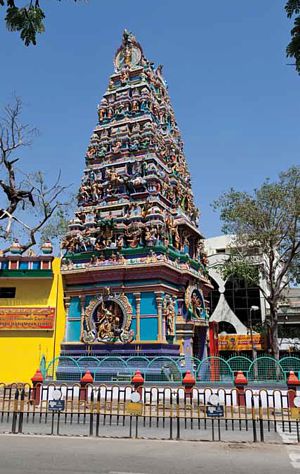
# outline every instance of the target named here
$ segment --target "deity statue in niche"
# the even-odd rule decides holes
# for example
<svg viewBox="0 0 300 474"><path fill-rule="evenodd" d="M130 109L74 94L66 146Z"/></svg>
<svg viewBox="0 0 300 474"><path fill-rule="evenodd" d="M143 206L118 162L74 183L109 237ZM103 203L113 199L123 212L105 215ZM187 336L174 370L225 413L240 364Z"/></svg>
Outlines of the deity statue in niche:
<svg viewBox="0 0 300 474"><path fill-rule="evenodd" d="M116 243L118 251L121 251L124 246L124 238L123 234L122 234L117 237L117 241Z"/></svg>
<svg viewBox="0 0 300 474"><path fill-rule="evenodd" d="M139 102L135 100L132 102L132 111L135 112L139 111Z"/></svg>
<svg viewBox="0 0 300 474"><path fill-rule="evenodd" d="M174 335L174 331L175 313L175 304L173 299L171 295L166 295L163 302L163 314L165 318L166 324L166 332L167 336L169 336Z"/></svg>
<svg viewBox="0 0 300 474"><path fill-rule="evenodd" d="M122 145L122 143L119 139L112 147L113 154L114 152L115 154L120 152Z"/></svg>
<svg viewBox="0 0 300 474"><path fill-rule="evenodd" d="M145 241L147 246L155 246L157 243L158 238L157 234L157 230L155 227L151 226L152 227L147 227L145 231Z"/></svg>
<svg viewBox="0 0 300 474"><path fill-rule="evenodd" d="M124 85L128 82L129 78L129 72L127 67L124 67L122 71L121 70L120 78L121 84ZM129 53L130 55L130 50Z"/></svg>
<svg viewBox="0 0 300 474"><path fill-rule="evenodd" d="M198 288L193 286L189 286L186 291L185 296L185 305L187 309L187 316L188 320L195 320L193 321L201 320L205 320L206 316L205 305L204 298L202 292Z"/></svg>
<svg viewBox="0 0 300 474"><path fill-rule="evenodd" d="M177 225L174 230L174 247L177 249L181 248L180 247L180 236Z"/></svg>
<svg viewBox="0 0 300 474"><path fill-rule="evenodd" d="M95 300L92 300L86 310L83 325L83 333L82 338L83 342L120 342L127 343L132 341L134 333L130 328L132 315L132 309L124 293L118 297L110 296L110 295L101 297Z"/></svg>
<svg viewBox="0 0 300 474"><path fill-rule="evenodd" d="M195 254L194 258L199 261L201 261L202 255L204 252L204 244L202 240L200 239L199 239L196 245Z"/></svg>
<svg viewBox="0 0 300 474"><path fill-rule="evenodd" d="M188 254L189 254L190 243L189 240L187 236L185 236L183 240L183 253Z"/></svg>
<svg viewBox="0 0 300 474"><path fill-rule="evenodd" d="M140 242L141 234L141 229L134 225L129 225L125 233L127 242L129 246L129 247L133 248L137 247Z"/></svg>

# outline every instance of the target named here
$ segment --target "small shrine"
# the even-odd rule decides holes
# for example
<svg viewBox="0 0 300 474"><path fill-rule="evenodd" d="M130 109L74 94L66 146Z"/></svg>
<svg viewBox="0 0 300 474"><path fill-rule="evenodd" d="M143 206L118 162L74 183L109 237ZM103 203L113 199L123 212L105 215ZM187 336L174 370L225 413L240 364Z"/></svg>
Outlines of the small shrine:
<svg viewBox="0 0 300 474"><path fill-rule="evenodd" d="M199 211L195 206L190 177L183 149L183 144L169 97L167 85L162 73L162 66L155 67L144 55L142 48L132 33L124 30L122 43L115 56L114 67L107 89L98 107L98 122L92 134L85 158L86 163L78 196L78 206L62 244L65 253L62 264L67 314L66 332L61 355L76 358L87 356L99 357L141 355L154 358L161 355L173 357L202 358L205 354L208 319L205 300L211 287L206 269L206 259L203 248L203 238L198 228Z"/></svg>

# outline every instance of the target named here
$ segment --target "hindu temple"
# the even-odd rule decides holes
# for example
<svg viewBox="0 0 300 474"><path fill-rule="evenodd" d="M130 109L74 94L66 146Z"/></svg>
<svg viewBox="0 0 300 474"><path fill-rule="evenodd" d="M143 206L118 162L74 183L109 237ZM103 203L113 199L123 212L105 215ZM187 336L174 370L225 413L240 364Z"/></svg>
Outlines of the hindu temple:
<svg viewBox="0 0 300 474"><path fill-rule="evenodd" d="M93 368L98 359L120 357L125 359L143 357L151 359L182 357L187 368L192 357L200 359L205 355L208 318L206 299L211 287L206 269L206 259L203 247L203 238L198 228L199 211L195 206L190 177L183 149L183 143L168 93L168 88L162 73L162 66L155 67L145 56L142 48L132 33L125 30L121 44L114 57L114 72L110 77L108 87L98 107L98 120L88 144L83 174L78 196L78 206L62 244L65 251L62 266L67 314L65 338L61 348L61 356L86 361L86 368ZM58 366L58 378L64 378L71 367L64 363Z"/></svg>

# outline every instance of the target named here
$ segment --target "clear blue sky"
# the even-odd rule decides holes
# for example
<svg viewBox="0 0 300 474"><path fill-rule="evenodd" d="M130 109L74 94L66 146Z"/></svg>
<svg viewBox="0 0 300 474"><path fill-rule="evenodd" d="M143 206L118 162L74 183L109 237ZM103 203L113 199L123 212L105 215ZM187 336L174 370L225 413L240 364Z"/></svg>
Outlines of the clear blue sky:
<svg viewBox="0 0 300 474"><path fill-rule="evenodd" d="M84 165L84 153L97 118L97 104L107 87L109 75L113 72L112 60L124 28L131 30L140 42L148 59L164 64L164 74L167 81L177 120L182 132L196 199L201 211L201 228L207 237L220 233L219 216L212 211L209 204L222 192L232 186L242 190L250 190L259 185L265 177L275 178L278 173L293 164L299 164L300 137L299 128L300 78L285 58L285 49L292 24L286 17L283 9L285 2L278 0L213 0L153 0L149 1L133 0L91 0L74 3L70 0L40 0L46 11L46 32L38 38L38 46L25 48L16 33L8 33L1 20L0 33L1 74L0 79L0 105L6 104L14 90L26 103L26 119L37 126L41 133L31 150L26 151L26 167L42 169L53 178L55 170L62 169L64 181L78 187ZM2 20L4 11L0 8Z"/></svg>

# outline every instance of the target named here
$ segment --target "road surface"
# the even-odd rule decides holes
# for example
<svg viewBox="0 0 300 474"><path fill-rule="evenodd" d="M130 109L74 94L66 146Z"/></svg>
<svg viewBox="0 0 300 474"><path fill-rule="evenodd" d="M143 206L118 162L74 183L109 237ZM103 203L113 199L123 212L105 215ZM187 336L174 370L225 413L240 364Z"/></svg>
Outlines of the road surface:
<svg viewBox="0 0 300 474"><path fill-rule="evenodd" d="M185 473L192 474L227 473L238 474L249 473L253 474L280 473L288 474L300 471L300 447L275 444L220 443L204 442L168 441L99 439L92 438L54 437L13 435L0 435L0 474L66 474L70 473L79 474L180 474Z"/></svg>

